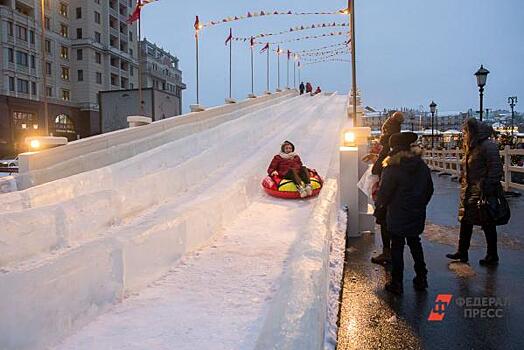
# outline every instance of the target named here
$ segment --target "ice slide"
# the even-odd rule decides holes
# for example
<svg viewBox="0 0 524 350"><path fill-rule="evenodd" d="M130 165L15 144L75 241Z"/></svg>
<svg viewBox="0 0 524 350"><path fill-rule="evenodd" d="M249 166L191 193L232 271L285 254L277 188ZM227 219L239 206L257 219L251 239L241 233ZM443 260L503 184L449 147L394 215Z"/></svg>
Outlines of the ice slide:
<svg viewBox="0 0 524 350"><path fill-rule="evenodd" d="M32 312L21 307L22 298L45 298L55 291L49 307L36 312L71 314L58 324L44 327L45 319L35 321L22 333L31 334L25 348L34 346L42 329L55 332L56 336L47 340L51 344L74 329L74 334L56 345L55 349L251 349L259 347L279 291L287 287L279 283L292 257L292 249L312 216L320 198L307 201L286 201L267 197L258 186L269 161L285 138L293 140L306 165L316 168L325 178L336 177L338 134L345 115L346 96L295 97L153 149L93 173L111 182L111 188L82 194L70 200L30 209L34 211L50 210L50 206L63 206L66 230L63 240L75 236L72 244L5 267L5 274L21 287L32 277L46 286L40 291L13 296L13 312ZM25 336L6 320L0 319L13 338ZM0 286L0 295L14 291ZM76 314L70 310L76 310L87 301L88 305ZM82 214L71 219L69 213ZM67 226L68 219L75 225Z"/></svg>

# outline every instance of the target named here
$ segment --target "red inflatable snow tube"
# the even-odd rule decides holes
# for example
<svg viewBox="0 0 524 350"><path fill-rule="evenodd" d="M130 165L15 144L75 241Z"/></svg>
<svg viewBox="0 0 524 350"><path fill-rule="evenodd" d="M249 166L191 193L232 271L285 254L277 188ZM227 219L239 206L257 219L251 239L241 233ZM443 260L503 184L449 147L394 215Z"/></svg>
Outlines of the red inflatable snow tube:
<svg viewBox="0 0 524 350"><path fill-rule="evenodd" d="M266 176L262 182L262 186L267 194L275 197L287 199L301 199L300 195L293 181L287 179L283 179L277 176ZM315 170L309 170L310 174L310 180L313 191L312 195L308 198L318 196L321 190L323 185L323 181Z"/></svg>

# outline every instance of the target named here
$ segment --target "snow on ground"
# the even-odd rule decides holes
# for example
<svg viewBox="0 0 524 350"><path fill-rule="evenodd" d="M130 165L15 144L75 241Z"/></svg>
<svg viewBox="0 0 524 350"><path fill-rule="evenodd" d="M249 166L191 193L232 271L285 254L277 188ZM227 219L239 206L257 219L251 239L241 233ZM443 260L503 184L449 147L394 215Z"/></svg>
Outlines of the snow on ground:
<svg viewBox="0 0 524 350"><path fill-rule="evenodd" d="M216 228L214 239L198 250L188 254L172 267L168 274L139 293L131 296L61 343L55 349L103 349L122 350L145 349L252 349L263 324L270 303L278 288L279 277L286 268L290 248L295 241L301 239L297 234L306 222L316 199L304 201L289 201L270 198L262 194L260 189L256 189L260 193L249 207L237 215L236 219L221 228ZM235 171L236 176L248 177L258 173L261 178L265 169L246 169L254 165L260 166L260 158L276 153L283 138L289 139L295 143L303 160L323 174L328 172L333 154L338 149L338 132L345 110L345 97L330 98L319 95L316 101L301 109L289 112L294 114L283 120L280 132L260 141L261 145L246 158L242 155L235 158L238 165ZM218 178L219 173L209 175L209 181ZM217 186L211 185L209 193L214 193ZM212 194L203 192L200 197ZM181 196L192 196L190 192ZM198 199L187 198L190 202Z"/></svg>

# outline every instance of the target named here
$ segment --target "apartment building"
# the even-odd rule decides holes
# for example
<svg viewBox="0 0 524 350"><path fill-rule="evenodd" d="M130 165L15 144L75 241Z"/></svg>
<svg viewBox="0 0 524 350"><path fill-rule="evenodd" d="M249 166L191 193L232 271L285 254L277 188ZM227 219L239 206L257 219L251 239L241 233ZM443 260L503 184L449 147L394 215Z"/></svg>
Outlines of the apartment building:
<svg viewBox="0 0 524 350"><path fill-rule="evenodd" d="M144 38L140 44L141 53L140 57L141 75L143 88L151 88L162 91L166 93L174 95L178 101L179 109L177 115L182 114L182 91L187 87L182 81L182 72L179 68L179 59L167 51Z"/></svg>
<svg viewBox="0 0 524 350"><path fill-rule="evenodd" d="M138 87L138 48L136 24L130 25L126 21L135 4L134 0L45 0L43 26L40 0L0 0L0 40L2 49L0 53L0 156L4 153L15 154L23 149L23 143L26 136L48 134L67 137L71 140L100 133L99 98L98 93L103 90L132 89ZM48 104L48 120L45 122L44 101L47 97ZM42 41L42 27L45 28L45 40Z"/></svg>

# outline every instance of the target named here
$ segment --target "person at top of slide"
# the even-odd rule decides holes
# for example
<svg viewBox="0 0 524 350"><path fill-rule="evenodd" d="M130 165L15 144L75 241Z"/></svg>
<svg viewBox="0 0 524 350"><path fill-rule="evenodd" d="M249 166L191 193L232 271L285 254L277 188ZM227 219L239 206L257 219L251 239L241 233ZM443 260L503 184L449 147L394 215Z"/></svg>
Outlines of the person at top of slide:
<svg viewBox="0 0 524 350"><path fill-rule="evenodd" d="M311 83L309 82L307 82L306 85L306 93L311 93L313 92L313 88Z"/></svg>
<svg viewBox="0 0 524 350"><path fill-rule="evenodd" d="M315 94L320 94L322 92L320 86L318 86L315 92Z"/></svg>
<svg viewBox="0 0 524 350"><path fill-rule="evenodd" d="M270 176L277 176L281 178L290 180L294 182L296 186L301 198L311 196L313 192L310 181L309 171L303 164L300 157L295 151L295 147L290 141L284 141L279 154L275 155L269 166L267 171Z"/></svg>

